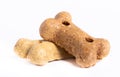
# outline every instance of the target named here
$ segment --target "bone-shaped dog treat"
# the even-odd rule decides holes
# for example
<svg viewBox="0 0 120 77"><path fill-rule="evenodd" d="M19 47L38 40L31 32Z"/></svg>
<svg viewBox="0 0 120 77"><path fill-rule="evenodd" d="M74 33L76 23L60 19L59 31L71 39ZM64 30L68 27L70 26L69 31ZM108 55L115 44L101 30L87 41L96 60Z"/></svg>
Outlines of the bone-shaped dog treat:
<svg viewBox="0 0 120 77"><path fill-rule="evenodd" d="M95 38L89 35L85 32L83 31L74 24L72 23L72 19L70 14L67 12L62 12L58 13L55 17L56 18L51 18L47 19L41 24L40 28L39 32L40 30L40 35L46 40L54 42L54 43L63 48L67 51L74 56L75 56L76 60L76 63L81 67L89 67L95 65L97 61L103 58L108 55L110 49L110 45L108 41L104 39L100 38Z"/></svg>
<svg viewBox="0 0 120 77"><path fill-rule="evenodd" d="M21 38L23 39L19 39L16 44L14 48L16 53L21 57L23 58L27 58L31 63L38 65L43 65L49 62L50 61L63 59L72 58L74 57L68 53L62 48L61 49L58 45L57 47L54 43L48 41L38 40L32 40Z"/></svg>

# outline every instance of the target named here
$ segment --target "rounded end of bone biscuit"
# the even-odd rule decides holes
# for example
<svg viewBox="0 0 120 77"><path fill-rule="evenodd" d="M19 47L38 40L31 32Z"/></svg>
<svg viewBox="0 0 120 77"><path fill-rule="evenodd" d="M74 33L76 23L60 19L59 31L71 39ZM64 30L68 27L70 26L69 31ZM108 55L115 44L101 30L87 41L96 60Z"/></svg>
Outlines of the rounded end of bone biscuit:
<svg viewBox="0 0 120 77"><path fill-rule="evenodd" d="M45 49L42 45L42 43L38 43L40 44L34 44L29 51L28 55L27 56L28 61L34 64L39 65L43 65L47 63L48 63L47 57L47 53Z"/></svg>
<svg viewBox="0 0 120 77"><path fill-rule="evenodd" d="M87 68L92 66L96 64L97 61L96 56L97 56L95 52L91 53L88 52L88 53L83 54L76 56L76 63L82 68Z"/></svg>
<svg viewBox="0 0 120 77"><path fill-rule="evenodd" d="M55 35L57 27L58 28L59 28L58 25L57 21L55 19L49 18L50 19L46 19L41 25L39 29L39 32L41 36L42 37L46 40L52 39Z"/></svg>
<svg viewBox="0 0 120 77"><path fill-rule="evenodd" d="M30 40L22 38L20 39L16 42L16 43L14 47L14 50L17 55L22 58L26 58L27 56L27 54L31 44L32 44Z"/></svg>
<svg viewBox="0 0 120 77"><path fill-rule="evenodd" d="M100 59L104 58L105 57L109 54L110 48L110 44L108 40L104 39L98 39L99 44L98 42L99 46L99 48L97 52L97 56L98 54L97 58Z"/></svg>
<svg viewBox="0 0 120 77"><path fill-rule="evenodd" d="M49 62L54 60L61 59L63 58L59 52L63 52L65 51L60 51L58 50L56 45L51 42L46 41L42 41L42 42L38 44L34 44L30 50L27 56L27 59L32 63L38 65L44 65Z"/></svg>
<svg viewBox="0 0 120 77"><path fill-rule="evenodd" d="M58 19L64 21L71 21L72 19L71 15L70 14L70 13L63 11L59 13L55 16L55 19Z"/></svg>

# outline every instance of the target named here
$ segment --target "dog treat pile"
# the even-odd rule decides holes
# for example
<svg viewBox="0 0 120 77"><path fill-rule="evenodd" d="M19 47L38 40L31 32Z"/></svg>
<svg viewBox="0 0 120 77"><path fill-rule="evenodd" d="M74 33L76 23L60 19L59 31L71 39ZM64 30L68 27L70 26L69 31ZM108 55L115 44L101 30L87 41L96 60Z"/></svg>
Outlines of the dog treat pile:
<svg viewBox="0 0 120 77"><path fill-rule="evenodd" d="M41 36L44 40L43 41L37 40L19 39L14 48L16 53L21 57L23 58L27 58L30 62L39 65L44 65L44 64L49 62L50 61L64 59L71 58L75 57L75 60L77 64L81 67L89 67L95 65L97 61L107 56L109 52L110 48L110 44L109 43L106 39L100 38L95 38L89 35L85 32L83 31L79 28L72 22L72 18L70 14L67 12L60 12L54 17L56 18L49 18L44 21L41 25L39 31ZM44 41L45 40L47 41Z"/></svg>

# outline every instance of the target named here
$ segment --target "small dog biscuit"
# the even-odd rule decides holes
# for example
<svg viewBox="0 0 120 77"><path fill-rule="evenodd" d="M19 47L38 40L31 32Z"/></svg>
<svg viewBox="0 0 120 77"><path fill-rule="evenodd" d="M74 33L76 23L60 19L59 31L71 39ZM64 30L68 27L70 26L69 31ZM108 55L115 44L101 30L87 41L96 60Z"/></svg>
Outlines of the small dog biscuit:
<svg viewBox="0 0 120 77"><path fill-rule="evenodd" d="M97 61L103 58L108 55L110 49L110 45L108 41L106 39L100 38L95 38L89 35L85 32L79 28L74 24L72 23L72 19L71 15L67 12L62 12L58 13L55 17L56 18L50 18L46 19L41 25L40 28L39 32L40 30L40 35L46 40L54 42L54 43L62 48L63 48L68 52L73 55L76 59L76 63L81 67L89 67L95 65Z"/></svg>
<svg viewBox="0 0 120 77"><path fill-rule="evenodd" d="M43 65L51 61L56 60L64 59L73 58L73 56L68 53L62 48L61 49L58 45L57 47L54 43L48 41L38 40L32 40L21 38L23 39L19 39L14 48L15 51L20 57L24 58L28 58L26 59L28 60L32 63L38 65Z"/></svg>

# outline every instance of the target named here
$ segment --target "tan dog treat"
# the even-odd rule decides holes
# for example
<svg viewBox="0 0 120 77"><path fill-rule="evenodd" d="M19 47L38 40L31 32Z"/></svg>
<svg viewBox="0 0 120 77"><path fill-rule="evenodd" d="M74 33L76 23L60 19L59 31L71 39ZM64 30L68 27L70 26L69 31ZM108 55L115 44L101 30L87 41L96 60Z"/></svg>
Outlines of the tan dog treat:
<svg viewBox="0 0 120 77"><path fill-rule="evenodd" d="M40 30L40 35L46 40L54 42L54 43L63 48L67 51L74 56L75 56L76 60L76 62L79 66L84 67L89 67L95 65L97 61L103 58L108 55L110 49L110 45L108 41L104 39L100 38L95 38L89 35L85 32L83 31L74 24L72 23L72 19L69 13L67 12L62 12L58 13L55 17L56 18L51 18L47 19L41 24L40 28L39 32Z"/></svg>
<svg viewBox="0 0 120 77"><path fill-rule="evenodd" d="M15 51L20 57L25 58L27 57L28 52L34 43L40 43L40 40L30 40L28 39L23 38L19 39L15 45L14 49Z"/></svg>
<svg viewBox="0 0 120 77"><path fill-rule="evenodd" d="M73 56L69 54L63 49L58 46L57 46L51 42L40 40L30 40L22 38L23 39L19 39L14 48L15 52L21 57L26 58L32 63L38 65L43 65L49 62L50 61L62 59L72 58Z"/></svg>

